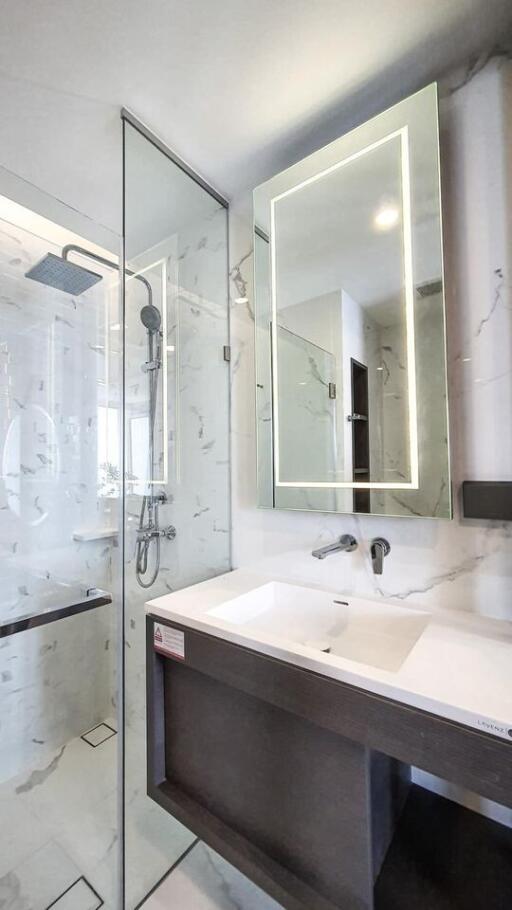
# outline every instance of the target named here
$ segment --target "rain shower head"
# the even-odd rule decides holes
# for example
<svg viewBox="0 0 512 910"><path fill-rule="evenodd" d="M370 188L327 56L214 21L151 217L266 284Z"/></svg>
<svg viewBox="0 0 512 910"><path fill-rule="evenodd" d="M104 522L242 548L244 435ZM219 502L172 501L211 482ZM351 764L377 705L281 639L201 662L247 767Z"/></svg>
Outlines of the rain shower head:
<svg viewBox="0 0 512 910"><path fill-rule="evenodd" d="M161 316L159 310L152 304L143 306L140 312L140 317L143 324L149 332L153 334L159 331L161 323Z"/></svg>
<svg viewBox="0 0 512 910"><path fill-rule="evenodd" d="M26 277L74 296L79 296L102 279L102 275L95 273L76 264L63 257L48 253L43 259L26 272Z"/></svg>

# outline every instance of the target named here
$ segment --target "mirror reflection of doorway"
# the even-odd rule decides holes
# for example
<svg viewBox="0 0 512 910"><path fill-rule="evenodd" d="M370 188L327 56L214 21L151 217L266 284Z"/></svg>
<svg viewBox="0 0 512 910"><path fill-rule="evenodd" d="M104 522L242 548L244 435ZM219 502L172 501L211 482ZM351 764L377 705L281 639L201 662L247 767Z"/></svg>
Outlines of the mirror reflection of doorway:
<svg viewBox="0 0 512 910"><path fill-rule="evenodd" d="M368 368L351 357L351 383L352 413L350 417L352 428L352 469L353 480L359 482L370 482L369 420L368 387ZM370 512L370 490L361 489L354 489L354 512Z"/></svg>
<svg viewBox="0 0 512 910"><path fill-rule="evenodd" d="M280 325L278 331L279 369L278 401L280 418L279 433L280 479L287 481L299 478L304 482L331 479L336 479L337 462L336 415L334 395L331 390L336 386L336 361L334 355L305 337Z"/></svg>

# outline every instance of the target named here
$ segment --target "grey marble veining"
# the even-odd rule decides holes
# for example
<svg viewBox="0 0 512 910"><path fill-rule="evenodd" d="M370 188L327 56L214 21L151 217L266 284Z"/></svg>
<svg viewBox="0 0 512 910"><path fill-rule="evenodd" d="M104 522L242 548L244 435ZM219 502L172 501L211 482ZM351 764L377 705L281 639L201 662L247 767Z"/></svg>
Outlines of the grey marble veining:
<svg viewBox="0 0 512 910"><path fill-rule="evenodd" d="M80 738L69 741L48 763L0 784L0 809L2 817L11 820L2 835L2 849L0 857L0 906L12 910L43 910L83 874L104 900L107 908L115 905L117 883L116 874L115 850L117 842L116 741L114 737L94 749Z"/></svg>
<svg viewBox="0 0 512 910"><path fill-rule="evenodd" d="M463 479L512 479L512 359L509 340L512 336L511 255L508 241L506 200L510 194L511 150L503 145L503 119L512 106L510 63L492 61L441 103L445 217L445 253L448 335L450 428L455 516L452 522L405 517L397 519L257 510L255 479L256 475L254 392L254 328L244 306L236 303L239 287L231 281L231 316L233 356L238 366L233 378L233 484L234 566L257 566L300 581L325 585L341 591L398 598L434 609L453 608L512 619L509 590L512 582L512 536L508 527L494 522L465 522L460 513L458 490ZM231 276L242 274L249 299L253 300L251 202L249 195L233 202L230 236ZM310 548L332 541L341 531L354 533L361 546L348 560L311 560ZM384 535L393 546L381 579L373 576L368 542L377 535ZM430 492L432 509L448 491L437 483Z"/></svg>

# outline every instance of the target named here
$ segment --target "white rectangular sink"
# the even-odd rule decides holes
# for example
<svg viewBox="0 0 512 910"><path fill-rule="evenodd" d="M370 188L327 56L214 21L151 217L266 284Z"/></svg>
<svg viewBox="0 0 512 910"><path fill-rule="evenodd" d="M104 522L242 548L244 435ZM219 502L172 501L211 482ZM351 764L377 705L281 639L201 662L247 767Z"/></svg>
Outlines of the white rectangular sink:
<svg viewBox="0 0 512 910"><path fill-rule="evenodd" d="M398 671L429 622L430 613L381 602L367 600L280 582L269 582L208 611L206 615L237 627L237 631L251 638L278 638L292 647L297 646L341 658L347 659L388 671Z"/></svg>

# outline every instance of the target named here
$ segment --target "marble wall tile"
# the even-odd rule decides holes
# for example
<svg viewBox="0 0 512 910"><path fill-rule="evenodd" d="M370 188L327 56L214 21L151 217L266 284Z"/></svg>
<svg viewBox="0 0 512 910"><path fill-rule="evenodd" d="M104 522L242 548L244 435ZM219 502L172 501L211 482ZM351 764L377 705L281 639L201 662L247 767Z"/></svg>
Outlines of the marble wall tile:
<svg viewBox="0 0 512 910"><path fill-rule="evenodd" d="M26 271L50 251L57 254L61 251L54 243L6 222L0 222L0 577L0 609L5 620L36 612L51 604L72 602L90 587L112 588L113 539L78 543L73 538L73 531L104 524L110 503L98 492L98 409L116 378L109 369L106 330L110 290L106 279L77 299L25 277ZM113 648L114 608L105 608L1 640L0 647L0 781L41 761L56 748L111 713L114 682Z"/></svg>
<svg viewBox="0 0 512 910"><path fill-rule="evenodd" d="M229 570L230 564L229 368L223 358L223 346L228 342L228 318L226 280L226 215L223 209L180 231L178 237L170 239L165 250L167 285L167 346L168 370L167 482L156 486L169 497L160 510L161 527L171 523L178 530L174 541L162 541L160 574L154 585L146 592L137 583L135 575L135 542L141 502L140 492L133 492L127 497L126 578L126 641L128 668L127 709L129 719L136 715L139 720L145 716L145 662L144 601ZM139 377L140 387L130 406L138 399L147 409L145 381L140 365L146 360L145 333L139 329L138 306L131 306L128 318L129 347L127 351L129 376ZM162 416L162 383L160 379L157 408L159 424ZM156 464L163 464L163 454L157 438Z"/></svg>
<svg viewBox="0 0 512 910"><path fill-rule="evenodd" d="M454 521L350 516L265 510L256 508L256 447L255 443L252 243L250 194L235 201L231 212L230 249L232 356L233 536L234 566L253 566L287 575L305 583L324 584L344 592L388 597L437 609L462 609L512 619L510 592L512 576L512 527L507 524L467 521L460 514L459 489L462 479L512 480L512 301L510 291L511 257L510 249L511 223L512 152L504 139L512 110L511 63L497 58L457 89L447 87L441 107L446 282L453 486L455 512ZM342 532L353 532L360 542L359 550L320 562L311 558L311 548L330 541ZM392 546L382 577L373 576L369 554L369 541L380 534L388 538Z"/></svg>

